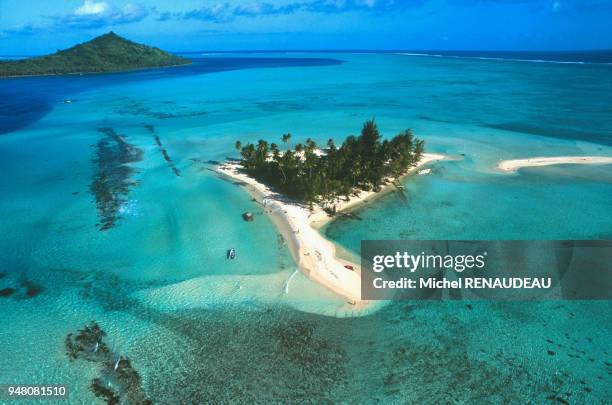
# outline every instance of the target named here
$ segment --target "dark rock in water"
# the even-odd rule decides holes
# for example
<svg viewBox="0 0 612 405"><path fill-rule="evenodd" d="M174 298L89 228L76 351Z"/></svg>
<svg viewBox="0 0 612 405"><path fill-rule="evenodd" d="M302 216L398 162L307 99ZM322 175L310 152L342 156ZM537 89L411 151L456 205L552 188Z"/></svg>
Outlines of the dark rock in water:
<svg viewBox="0 0 612 405"><path fill-rule="evenodd" d="M4 278L6 275L6 273L2 272L0 272L0 279Z"/></svg>
<svg viewBox="0 0 612 405"><path fill-rule="evenodd" d="M108 356L109 350L103 340L106 334L97 323L92 321L91 324L78 331L78 333L75 337L71 332L66 338L65 343L68 357L72 360L82 357L90 361L94 361L96 358Z"/></svg>
<svg viewBox="0 0 612 405"><path fill-rule="evenodd" d="M360 216L352 212L339 212L338 215L345 218L357 220L361 221L362 219Z"/></svg>
<svg viewBox="0 0 612 405"><path fill-rule="evenodd" d="M90 186L90 191L94 195L100 219L99 230L104 231L114 227L120 215L120 208L127 203L130 189L137 183L131 179L136 170L128 164L142 160L142 150L128 143L124 136L117 133L111 128L101 128L97 130L105 135L96 145L96 152L93 162L95 166L95 173Z"/></svg>
<svg viewBox="0 0 612 405"><path fill-rule="evenodd" d="M472 308L474 307L470 304L467 304L466 307L470 310L474 309Z"/></svg>
<svg viewBox="0 0 612 405"><path fill-rule="evenodd" d="M16 290L13 288L8 287L10 288L5 288L0 290L0 297L7 297L13 294Z"/></svg>
<svg viewBox="0 0 612 405"><path fill-rule="evenodd" d="M26 295L28 298L32 298L37 296L38 295L43 291L43 287L33 282L29 281L24 281L20 284L26 289Z"/></svg>
<svg viewBox="0 0 612 405"><path fill-rule="evenodd" d="M77 195L80 193L77 191L73 192L72 191L72 195Z"/></svg>
<svg viewBox="0 0 612 405"><path fill-rule="evenodd" d="M254 220L254 215L250 212L246 212L242 214L242 217L245 221L250 222Z"/></svg>
<svg viewBox="0 0 612 405"><path fill-rule="evenodd" d="M96 397L104 399L108 405L114 405L119 404L120 398L112 389L104 385L102 381L98 377L92 380L90 387L93 392L96 396Z"/></svg>
<svg viewBox="0 0 612 405"><path fill-rule="evenodd" d="M569 405L569 402L563 398L559 396L553 395L551 395L546 398L547 399L552 401L556 401L560 403L565 405Z"/></svg>
<svg viewBox="0 0 612 405"><path fill-rule="evenodd" d="M149 131L153 133L155 141L162 154L163 158L167 162L174 174L178 177L181 175L179 169L175 165L173 161L170 157L167 151L163 145L160 138L158 134L155 133L155 128L151 125L145 125Z"/></svg>
<svg viewBox="0 0 612 405"><path fill-rule="evenodd" d="M208 160L208 162L207 163L215 165L219 165L221 163L215 160Z"/></svg>
<svg viewBox="0 0 612 405"><path fill-rule="evenodd" d="M147 398L146 394L141 385L141 378L138 372L132 366L128 357L119 357L118 359L113 361L109 360L104 363L103 374L114 381L118 391L119 396L124 398L126 403L144 405L152 404L151 400Z"/></svg>
<svg viewBox="0 0 612 405"><path fill-rule="evenodd" d="M129 386L136 384L140 384L140 377L137 371L133 368L129 359L123 357L118 361L116 370L117 375L123 383Z"/></svg>
<svg viewBox="0 0 612 405"><path fill-rule="evenodd" d="M549 350L547 351L548 355L553 356L557 353L553 352L555 351Z"/></svg>
<svg viewBox="0 0 612 405"><path fill-rule="evenodd" d="M121 403L145 405L152 404L141 384L141 377L131 364L129 358L120 356L110 350L103 340L106 334L97 323L93 321L78 332L75 337L71 332L66 338L67 354L71 361L81 358L93 363L96 368L100 368L102 375L98 378L94 378L91 383L90 388L96 396L103 399L109 404L117 404Z"/></svg>

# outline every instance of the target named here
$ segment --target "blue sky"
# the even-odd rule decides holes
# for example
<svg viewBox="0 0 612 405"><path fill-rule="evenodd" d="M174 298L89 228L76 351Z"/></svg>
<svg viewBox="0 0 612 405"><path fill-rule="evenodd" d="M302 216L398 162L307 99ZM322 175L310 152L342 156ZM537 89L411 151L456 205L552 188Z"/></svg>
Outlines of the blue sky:
<svg viewBox="0 0 612 405"><path fill-rule="evenodd" d="M174 51L203 50L315 49L492 50L535 50L612 49L612 0L214 0L56 0L0 0L0 54L36 54L53 52L111 30L128 38Z"/></svg>

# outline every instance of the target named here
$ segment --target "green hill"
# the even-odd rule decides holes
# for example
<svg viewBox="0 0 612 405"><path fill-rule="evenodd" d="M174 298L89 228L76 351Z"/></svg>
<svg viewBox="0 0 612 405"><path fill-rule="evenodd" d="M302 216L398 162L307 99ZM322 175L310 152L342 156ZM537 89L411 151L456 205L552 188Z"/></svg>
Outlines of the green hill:
<svg viewBox="0 0 612 405"><path fill-rule="evenodd" d="M65 50L61 50L51 55L14 61L0 62L0 77L34 75L53 75L85 73L115 72L136 69L162 67L190 64L189 60L169 53L154 47L150 47L127 40L117 35L111 31L92 40Z"/></svg>

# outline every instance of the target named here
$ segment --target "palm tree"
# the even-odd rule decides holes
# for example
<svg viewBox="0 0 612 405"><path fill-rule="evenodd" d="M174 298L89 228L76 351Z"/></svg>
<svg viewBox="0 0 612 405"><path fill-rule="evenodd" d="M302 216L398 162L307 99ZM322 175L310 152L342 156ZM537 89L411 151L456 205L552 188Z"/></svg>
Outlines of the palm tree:
<svg viewBox="0 0 612 405"><path fill-rule="evenodd" d="M264 164L267 158L268 150L268 144L269 143L264 140L260 139L258 142L257 149L257 159L259 164Z"/></svg>
<svg viewBox="0 0 612 405"><path fill-rule="evenodd" d="M313 152L316 148L316 144L310 137L306 141L306 147L304 155L304 161L305 165L308 169L308 180L311 182L313 178L312 171L317 162L317 155Z"/></svg>
<svg viewBox="0 0 612 405"><path fill-rule="evenodd" d="M287 179L283 166L283 160L284 154L282 157L278 148L278 145L274 143L273 142L270 146L270 150L272 151L273 156L273 160L276 162L277 166L281 172L282 175L284 180L283 183L286 183Z"/></svg>
<svg viewBox="0 0 612 405"><path fill-rule="evenodd" d="M316 143L310 138L309 137L306 141L306 145L308 150L313 151L316 147Z"/></svg>
<svg viewBox="0 0 612 405"><path fill-rule="evenodd" d="M243 158L243 166L247 169L255 168L254 167L254 159L255 149L253 144L249 143L241 150L241 154Z"/></svg>
<svg viewBox="0 0 612 405"><path fill-rule="evenodd" d="M415 143L414 151L413 155L413 159L412 163L413 165L419 163L417 162L421 159L424 149L424 141L422 140L417 140Z"/></svg>
<svg viewBox="0 0 612 405"><path fill-rule="evenodd" d="M391 139L383 141L374 121L370 120L365 123L359 136L349 136L337 147L331 138L326 143L326 153L319 156L316 152L317 145L310 137L303 143L297 143L293 149L289 148L283 152L276 143L269 143L261 139L256 144L249 143L242 145L238 140L235 145L243 158L242 163L247 172L262 181L278 188L290 197L298 199L310 206L317 202L333 210L333 204L341 196L349 197L353 193L360 190L379 189L382 181L389 176L397 178L419 159L424 149L424 142L413 137L411 130L406 130ZM288 133L281 136L283 143L287 143L292 135Z"/></svg>
<svg viewBox="0 0 612 405"><path fill-rule="evenodd" d="M242 144L240 140L237 140L235 143L235 149L239 151L241 150L242 146Z"/></svg>

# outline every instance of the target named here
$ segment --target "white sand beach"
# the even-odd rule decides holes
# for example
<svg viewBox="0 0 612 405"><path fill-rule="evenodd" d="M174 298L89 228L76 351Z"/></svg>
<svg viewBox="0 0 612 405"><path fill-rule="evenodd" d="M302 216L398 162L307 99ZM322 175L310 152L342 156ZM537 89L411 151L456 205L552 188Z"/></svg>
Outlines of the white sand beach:
<svg viewBox="0 0 612 405"><path fill-rule="evenodd" d="M320 206L315 206L312 213L306 205L294 202L271 190L263 184L241 172L241 165L237 162L227 162L217 167L218 172L242 183L249 192L263 204L285 239L301 271L313 280L344 297L357 307L369 305L361 299L360 269L359 265L337 257L335 244L323 237L316 228L332 219ZM393 185L388 185L378 192L362 192L346 201L340 201L337 205L338 212L352 208L364 203L367 199L377 197L392 189ZM432 162L445 159L445 155L433 154L423 154L422 160L406 174L412 173L419 168Z"/></svg>
<svg viewBox="0 0 612 405"><path fill-rule="evenodd" d="M556 157L537 157L509 160L505 160L498 163L498 169L505 172L516 172L518 169L526 167L535 167L562 164L612 164L612 157L600 156L558 156Z"/></svg>

